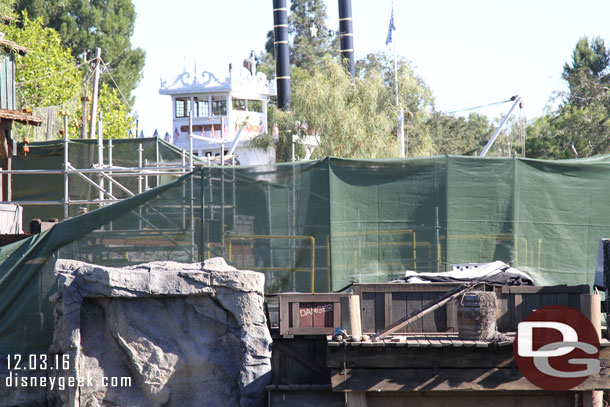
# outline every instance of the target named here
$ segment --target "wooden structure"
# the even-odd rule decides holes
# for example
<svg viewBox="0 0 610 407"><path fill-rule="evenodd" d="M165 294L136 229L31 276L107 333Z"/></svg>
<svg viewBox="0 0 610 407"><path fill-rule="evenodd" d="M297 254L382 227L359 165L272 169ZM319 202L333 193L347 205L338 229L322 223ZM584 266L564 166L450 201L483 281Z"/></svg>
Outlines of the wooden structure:
<svg viewBox="0 0 610 407"><path fill-rule="evenodd" d="M341 326L341 311L340 298L346 294L279 294L280 318L280 334L284 337L291 337L295 335L332 335L334 328Z"/></svg>
<svg viewBox="0 0 610 407"><path fill-rule="evenodd" d="M280 322L280 332L294 332L274 340L273 383L268 389L270 406L302 405L364 407L413 405L424 406L453 406L488 405L492 399L494 407L511 406L601 406L602 390L610 390L610 372L604 367L610 365L610 342L601 339L600 359L602 370L569 391L551 392L541 390L525 379L516 366L513 347L516 326L534 310L547 305L564 305L580 310L601 330L599 319L599 296L590 294L587 286L515 287L498 287L484 286L484 290L495 291L497 298L497 324L502 334L492 341L470 341L460 339L457 330L456 303L437 310L408 327L401 333L375 341L336 341L330 335L325 338L318 336L331 320L336 324L342 320L334 314L332 318L311 319L311 327L295 327L295 321L302 322L299 310L332 303L334 308L343 294L283 294L280 301L284 308ZM456 284L432 283L428 284L355 284L354 293L360 296L362 328L365 333L375 332L451 290ZM320 344L326 344L325 352L320 353Z"/></svg>
<svg viewBox="0 0 610 407"><path fill-rule="evenodd" d="M374 333L405 316L409 313L438 298L448 291L456 287L459 283L439 283L405 284L385 283L381 284L354 284L354 293L360 295L362 307L362 328L365 333ZM579 286L510 286L494 287L482 285L477 289L494 290L498 299L497 325L500 332L516 332L517 324L522 321L534 310L547 305L564 305L580 310L580 295L590 292L588 286L583 285ZM420 332L457 332L457 300L453 300L445 307L402 329L399 333Z"/></svg>

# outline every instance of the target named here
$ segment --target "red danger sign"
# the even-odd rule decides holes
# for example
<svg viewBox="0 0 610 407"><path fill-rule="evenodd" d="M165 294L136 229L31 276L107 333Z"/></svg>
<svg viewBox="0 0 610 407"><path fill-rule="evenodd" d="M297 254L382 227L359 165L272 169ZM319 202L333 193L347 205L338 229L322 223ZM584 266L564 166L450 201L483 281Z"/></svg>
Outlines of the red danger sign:
<svg viewBox="0 0 610 407"><path fill-rule="evenodd" d="M575 309L564 306L547 306L532 312L523 322L519 323L516 338L514 344L514 351L516 363L520 371L526 379L539 388L550 391L561 391L568 390L577 386L586 380L590 375L599 373L600 369L599 352L600 346L598 334L587 317Z"/></svg>

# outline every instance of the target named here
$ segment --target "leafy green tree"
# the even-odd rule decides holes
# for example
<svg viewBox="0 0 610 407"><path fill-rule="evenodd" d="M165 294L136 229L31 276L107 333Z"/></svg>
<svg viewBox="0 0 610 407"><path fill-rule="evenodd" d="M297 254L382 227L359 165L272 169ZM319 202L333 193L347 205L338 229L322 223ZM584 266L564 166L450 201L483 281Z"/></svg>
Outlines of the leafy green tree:
<svg viewBox="0 0 610 407"><path fill-rule="evenodd" d="M132 49L130 38L133 33L136 14L131 0L91 0L87 1L41 0L20 0L17 6L19 11L26 10L32 17L42 17L46 25L58 31L64 45L71 48L74 56L87 52L89 58L93 58L96 46L102 48L102 58L106 63L118 86L128 98L141 78L145 59L145 51L139 48ZM103 81L112 87L115 86L109 76L104 76Z"/></svg>
<svg viewBox="0 0 610 407"><path fill-rule="evenodd" d="M44 26L41 18L31 20L25 12L21 21L21 27L14 25L4 25L3 30L8 38L29 50L26 56L16 55L16 69L15 78L17 85L17 95L20 107L41 107L63 105L71 98L79 93L82 83L80 72L76 68L70 49L63 46L59 34L54 30Z"/></svg>
<svg viewBox="0 0 610 407"><path fill-rule="evenodd" d="M436 154L461 155L472 155L476 153L480 153L487 142L493 133L493 129L486 116L476 113L470 113L468 118L458 117L441 112L434 112L425 123L425 126L428 130L434 142Z"/></svg>
<svg viewBox="0 0 610 407"><path fill-rule="evenodd" d="M134 127L134 119L130 114L129 109L126 104L122 101L118 91L104 83L101 85L98 104L98 110L102 113L103 127L102 129L104 138L128 138L130 129ZM82 104L72 117L70 121L70 125L72 129L69 133L78 135L80 131L82 112ZM91 107L91 103L87 103L87 112L90 112Z"/></svg>
<svg viewBox="0 0 610 407"><path fill-rule="evenodd" d="M577 43L572 55L571 63L564 64L563 77L569 85L569 92L559 95L564 97L557 110L539 118L527 128L527 156L542 158L568 158L583 157L610 152L610 54L601 38L594 38L591 42L586 38L582 38Z"/></svg>
<svg viewBox="0 0 610 407"><path fill-rule="evenodd" d="M321 64L309 71L297 68L293 68L293 110L285 113L271 108L268 128L272 130L272 123L277 122L279 126L279 140L277 144L277 157L279 161L289 160L291 153L291 137L296 134L300 139L297 143L297 156L303 158L304 146L300 143L307 137L315 139L319 144L313 151L312 159L330 156L349 158L399 157L399 147L396 136L397 120L395 101L392 90L387 87L379 70L373 69L354 80L344 67L327 56ZM430 91L425 87L416 91L421 98L410 122L412 127L411 150L414 155L429 155L433 150L433 144L428 134L416 132L424 126L421 120L431 105ZM405 84L403 92L413 92L414 88L406 85L414 86L420 82L411 77L412 71L406 68L401 71L400 81ZM253 142L254 146L267 147L271 141L270 135L263 135ZM411 96L401 94L401 99L407 101Z"/></svg>
<svg viewBox="0 0 610 407"><path fill-rule="evenodd" d="M585 36L578 41L572 55L572 59L571 63L565 63L562 78L567 81L569 88L569 92L566 96L567 103L577 106L586 106L595 103L600 103L607 93L607 87L610 81L610 53L602 39L598 36L590 42Z"/></svg>
<svg viewBox="0 0 610 407"><path fill-rule="evenodd" d="M4 19L6 21L11 19L15 17L14 8L14 7L16 0L0 0L0 18Z"/></svg>
<svg viewBox="0 0 610 407"><path fill-rule="evenodd" d="M291 64L304 69L311 70L327 56L338 56L338 43L331 34L331 32L326 25L327 13L326 5L323 0L296 0L291 3L289 18L289 33L292 34L291 55L290 54Z"/></svg>
<svg viewBox="0 0 610 407"><path fill-rule="evenodd" d="M8 38L30 50L26 56L16 56L16 74L18 105L31 108L57 107L70 113L70 125L69 134L74 137L80 137L78 129L81 125L82 107L80 99L85 81L69 49L62 45L58 32L43 25L42 18L32 19L24 12L20 25L4 24L2 30ZM100 88L98 109L104 116L104 137L127 137L132 124L128 106L119 96L118 91L103 83ZM31 129L16 126L16 137L21 138ZM63 118L51 118L58 122L55 128L63 128ZM90 112L90 103L86 111Z"/></svg>

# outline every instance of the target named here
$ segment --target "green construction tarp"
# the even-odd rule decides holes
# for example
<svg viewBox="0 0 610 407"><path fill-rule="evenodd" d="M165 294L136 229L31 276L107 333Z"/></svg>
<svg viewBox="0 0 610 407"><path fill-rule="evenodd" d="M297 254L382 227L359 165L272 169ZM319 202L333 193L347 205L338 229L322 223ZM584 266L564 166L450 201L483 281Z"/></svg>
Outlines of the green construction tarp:
<svg viewBox="0 0 610 407"><path fill-rule="evenodd" d="M416 159L352 160L329 158L323 160L252 167L200 167L181 178L121 202L62 222L46 233L0 249L0 293L0 352L43 352L51 341L52 316L49 298L56 288L52 269L56 258L69 258L102 265L119 266L158 260L193 262L221 255L237 267L265 272L267 292L338 290L356 280L363 282L383 282L405 275L405 270L426 271L447 270L453 264L502 260L531 275L538 285L564 284L592 286L599 238L610 236L609 209L610 193L605 181L610 178L610 156L560 161L442 156Z"/></svg>

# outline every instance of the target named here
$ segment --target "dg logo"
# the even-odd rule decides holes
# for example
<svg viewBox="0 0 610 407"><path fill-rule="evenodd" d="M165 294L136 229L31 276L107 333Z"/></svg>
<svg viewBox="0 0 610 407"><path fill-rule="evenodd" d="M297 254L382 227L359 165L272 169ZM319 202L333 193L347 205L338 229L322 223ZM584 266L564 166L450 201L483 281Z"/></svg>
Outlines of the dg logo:
<svg viewBox="0 0 610 407"><path fill-rule="evenodd" d="M516 363L520 371L532 384L545 390L554 391L568 390L584 382L589 376L600 372L599 350L600 346L598 334L587 317L575 309L564 306L547 306L533 312L522 322L518 324L517 335L514 344L514 350Z"/></svg>

